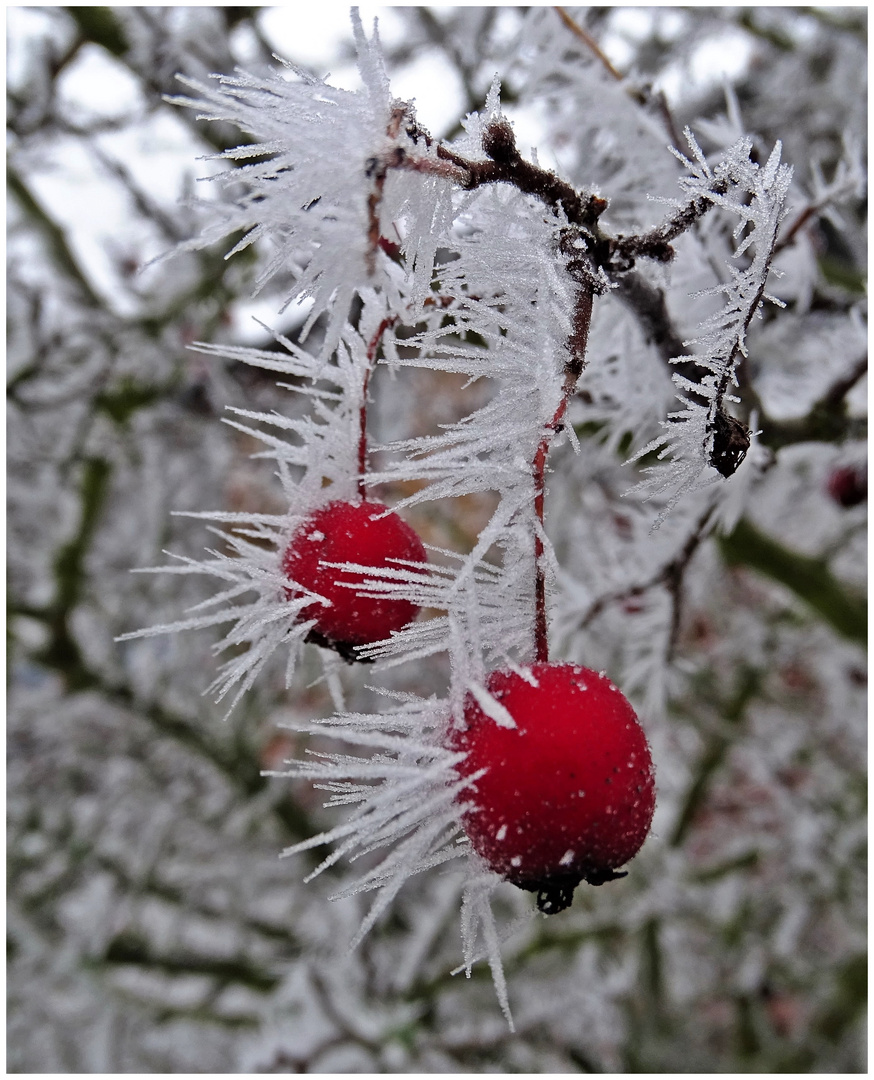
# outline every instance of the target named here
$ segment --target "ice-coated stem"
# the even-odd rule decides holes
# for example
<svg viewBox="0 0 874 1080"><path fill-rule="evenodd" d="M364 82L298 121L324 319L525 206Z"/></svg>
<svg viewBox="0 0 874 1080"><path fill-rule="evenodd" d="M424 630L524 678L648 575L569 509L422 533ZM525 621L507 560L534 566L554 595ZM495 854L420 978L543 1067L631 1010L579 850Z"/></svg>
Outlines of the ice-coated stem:
<svg viewBox="0 0 874 1080"><path fill-rule="evenodd" d="M565 367L562 396L553 416L545 428L536 452L532 466L534 482L534 508L540 527L535 536L534 548L535 558L535 653L537 662L549 662L546 610L546 573L542 535L544 519L544 481L546 461L551 443L555 435L561 428L569 401L575 390L576 384L585 365L585 355L592 312L593 290L583 284L577 291L571 335L568 340L569 357Z"/></svg>
<svg viewBox="0 0 874 1080"><path fill-rule="evenodd" d="M360 427L358 449L358 478L357 483L359 495L364 499L366 492L364 479L367 469L367 438L366 434L367 400L368 387L371 369L369 366L365 372L362 384L362 394L359 421Z"/></svg>
<svg viewBox="0 0 874 1080"><path fill-rule="evenodd" d="M538 663L549 662L546 610L544 548L539 531L535 536L534 546L535 562L535 658ZM538 447L532 468L535 485L535 513L542 526L544 516L544 493L543 489L545 465L549 444L549 438L545 433Z"/></svg>
<svg viewBox="0 0 874 1080"><path fill-rule="evenodd" d="M376 361L376 356L385 332L400 321L400 315L396 313L383 318L369 342L366 350L367 367L363 378L359 425L358 462L358 490L361 497L365 497L366 484L364 478L367 471L367 439L366 435L367 397L370 377ZM424 303L425 307L449 308L456 301L452 296L427 297ZM380 238L380 247L391 255L392 242Z"/></svg>
<svg viewBox="0 0 874 1080"><path fill-rule="evenodd" d="M397 322L397 314L384 317L368 344L366 354L367 364L362 383L362 392L359 419L358 466L358 493L363 499L366 495L365 477L367 470L367 437L366 432L368 389L371 374L382 337L386 330Z"/></svg>

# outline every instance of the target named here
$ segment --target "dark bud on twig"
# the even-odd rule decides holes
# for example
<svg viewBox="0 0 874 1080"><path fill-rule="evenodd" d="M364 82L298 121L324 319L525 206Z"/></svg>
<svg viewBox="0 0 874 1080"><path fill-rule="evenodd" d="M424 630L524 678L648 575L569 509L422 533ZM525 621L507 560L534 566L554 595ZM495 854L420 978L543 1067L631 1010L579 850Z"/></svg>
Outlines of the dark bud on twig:
<svg viewBox="0 0 874 1080"><path fill-rule="evenodd" d="M482 142L485 153L496 162L504 164L509 164L519 158L512 129L506 120L494 120L486 127L483 133Z"/></svg>
<svg viewBox="0 0 874 1080"><path fill-rule="evenodd" d="M419 125L414 123L407 126L405 130L409 138L416 144L421 137L429 148L432 144L433 140L429 132Z"/></svg>
<svg viewBox="0 0 874 1080"><path fill-rule="evenodd" d="M720 408L717 412L711 428L714 436L710 456L710 463L723 476L727 478L733 475L745 457L750 445L750 432L736 419L726 414Z"/></svg>

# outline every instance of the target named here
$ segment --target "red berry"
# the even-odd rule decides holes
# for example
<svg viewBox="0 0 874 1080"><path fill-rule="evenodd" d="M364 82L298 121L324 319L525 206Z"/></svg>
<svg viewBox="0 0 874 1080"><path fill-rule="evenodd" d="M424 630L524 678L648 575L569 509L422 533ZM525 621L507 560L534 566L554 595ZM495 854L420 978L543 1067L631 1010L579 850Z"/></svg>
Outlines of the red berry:
<svg viewBox="0 0 874 1080"><path fill-rule="evenodd" d="M316 642L334 647L348 658L353 658L352 647L383 640L412 621L420 610L413 602L388 596L376 598L358 595L349 585L367 581L367 574L342 571L322 564L352 562L373 567L397 567L391 560L427 561L426 552L417 533L397 515L388 512L388 507L377 501L362 500L357 502L334 501L316 511L297 528L283 556L282 570L291 580L324 597L331 606L315 602L301 610L301 619L316 619L312 637Z"/></svg>
<svg viewBox="0 0 874 1080"><path fill-rule="evenodd" d="M859 504L867 499L867 470L863 467L849 465L837 468L829 476L826 487L827 492L831 498L841 506L848 508Z"/></svg>
<svg viewBox="0 0 874 1080"><path fill-rule="evenodd" d="M646 737L629 702L605 676L577 665L538 663L530 668L535 686L514 671L492 671L485 686L493 698L515 720L516 728L504 726L486 714L470 692L465 698L464 712L465 730L454 729L449 739L451 749L468 753L456 768L463 778L487 770L462 797L473 801L474 807L464 813L463 825L473 847L492 869L520 888L538 892L538 907L550 914L570 905L574 888L583 880L595 886L624 875L616 872L638 852L649 831L655 807L655 790L652 760Z"/></svg>

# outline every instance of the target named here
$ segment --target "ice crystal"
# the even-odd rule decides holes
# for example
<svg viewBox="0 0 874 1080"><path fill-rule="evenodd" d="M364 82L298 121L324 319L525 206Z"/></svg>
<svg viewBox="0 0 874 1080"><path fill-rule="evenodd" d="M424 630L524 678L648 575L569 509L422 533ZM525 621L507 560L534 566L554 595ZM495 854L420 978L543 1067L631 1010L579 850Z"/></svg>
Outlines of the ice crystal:
<svg viewBox="0 0 874 1080"><path fill-rule="evenodd" d="M274 249L258 280L259 290L281 270L294 272L295 283L285 305L306 298L312 301L303 337L321 315L327 317L327 329L319 355L324 360L337 347L349 307L361 283L374 275L366 178L379 170L382 158L414 143L404 130L412 108L391 98L377 35L367 40L356 12L353 17L359 69L364 85L360 91L342 90L287 63L284 70L263 78L244 73L216 77L216 86L185 78L181 80L198 96L173 98L174 103L197 110L200 119L226 121L253 135L257 141L229 149L215 158L236 164L209 180L237 190L242 181L247 191L233 200L222 218L188 246L202 247L238 231L245 233L227 257L265 238ZM378 276L390 289L391 273L380 263ZM391 204L406 202L402 180ZM392 125L399 128L392 139L387 132ZM424 236L430 223L422 222Z"/></svg>

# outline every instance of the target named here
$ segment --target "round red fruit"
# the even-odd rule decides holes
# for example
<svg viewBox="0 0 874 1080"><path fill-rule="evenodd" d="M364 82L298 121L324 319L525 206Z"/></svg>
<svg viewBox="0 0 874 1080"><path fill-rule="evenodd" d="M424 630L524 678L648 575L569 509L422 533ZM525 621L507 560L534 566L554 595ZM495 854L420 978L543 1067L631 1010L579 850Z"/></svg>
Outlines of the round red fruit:
<svg viewBox="0 0 874 1080"><path fill-rule="evenodd" d="M491 868L515 885L538 893L538 907L547 914L559 911L570 905L574 889L582 880L596 886L624 875L617 871L639 851L649 831L655 807L655 788L652 758L645 734L629 702L605 676L573 664L538 663L522 674L502 669L491 673L485 687L498 708L485 702L486 709L468 692L464 707L464 726L452 730L449 747L467 755L456 767L462 778L486 770L460 797L474 805L463 814L463 825L472 846Z"/></svg>
<svg viewBox="0 0 874 1080"><path fill-rule="evenodd" d="M419 609L413 602L388 596L376 597L358 595L354 587L368 580L366 574L341 570L323 564L349 562L379 568L397 568L396 560L427 561L425 548L415 531L380 501L333 501L315 512L300 525L292 537L282 559L282 569L288 578L325 598L330 604L314 602L301 610L301 619L316 619L311 638L317 642L333 646L346 656L353 647L383 640L415 619Z"/></svg>

